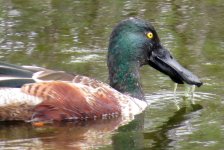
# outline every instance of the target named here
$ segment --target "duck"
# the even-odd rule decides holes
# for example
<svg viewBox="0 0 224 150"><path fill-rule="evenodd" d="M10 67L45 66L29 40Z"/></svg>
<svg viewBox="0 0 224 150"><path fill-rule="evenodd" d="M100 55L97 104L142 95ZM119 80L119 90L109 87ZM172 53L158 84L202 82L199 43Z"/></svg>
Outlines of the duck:
<svg viewBox="0 0 224 150"><path fill-rule="evenodd" d="M114 28L110 36L107 57L107 63L109 74L109 84L85 76L47 69L45 68L33 66L19 66L10 64L3 62L0 63L0 121L20 120L30 122L47 122L69 120L85 120L106 119L121 116L134 116L143 112L149 104L145 100L140 79L140 75L139 70L142 66L146 65L150 66L164 74L170 77L171 80L178 84L187 84L200 87L202 83L198 77L188 70L180 65L174 58L170 52L161 44L159 37L155 29L151 23L142 19L134 17L131 17L119 22Z"/></svg>

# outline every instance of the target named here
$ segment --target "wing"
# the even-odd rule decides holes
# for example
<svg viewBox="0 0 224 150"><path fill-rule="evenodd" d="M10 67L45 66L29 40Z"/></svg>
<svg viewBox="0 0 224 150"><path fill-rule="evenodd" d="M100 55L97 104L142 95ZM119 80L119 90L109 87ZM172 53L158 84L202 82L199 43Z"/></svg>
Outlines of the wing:
<svg viewBox="0 0 224 150"><path fill-rule="evenodd" d="M112 89L107 85L90 78L80 76L76 78L74 82L64 82L60 81L44 82L37 83L24 85L22 88L22 91L28 94L36 96L42 98L43 102L38 105L34 108L34 114L32 119L37 120L54 120L77 119L81 120L101 118L108 117L112 117L121 113L121 109L117 99L118 97L114 94ZM75 81L82 78L82 80Z"/></svg>
<svg viewBox="0 0 224 150"><path fill-rule="evenodd" d="M72 81L73 79L76 75L68 73L61 71L55 71L47 69L41 67L31 66L21 66L13 65L1 62L0 63L0 87L20 87L27 83L31 83L43 81L51 81L55 80L68 81Z"/></svg>

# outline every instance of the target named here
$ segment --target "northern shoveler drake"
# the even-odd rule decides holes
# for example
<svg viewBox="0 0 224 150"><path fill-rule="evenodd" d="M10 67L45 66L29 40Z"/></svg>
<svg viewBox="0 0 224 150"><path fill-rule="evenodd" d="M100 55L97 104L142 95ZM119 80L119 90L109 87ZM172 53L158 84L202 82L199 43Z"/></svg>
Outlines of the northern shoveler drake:
<svg viewBox="0 0 224 150"><path fill-rule="evenodd" d="M107 63L109 70L109 85L88 77L77 75L69 74L62 71L54 71L39 67L25 66L19 66L2 63L0 65L0 121L11 120L29 120L33 122L46 121L57 121L74 119L79 120L97 119L108 118L121 115L126 116L135 115L140 113L147 107L147 103L144 99L144 95L141 87L139 71L140 67L144 65L149 65L170 77L175 82L179 84L186 83L192 85L201 86L202 84L198 77L180 65L172 56L168 50L164 48L160 42L159 36L154 28L150 23L138 18L129 18L122 21L114 28L110 37L107 59Z"/></svg>

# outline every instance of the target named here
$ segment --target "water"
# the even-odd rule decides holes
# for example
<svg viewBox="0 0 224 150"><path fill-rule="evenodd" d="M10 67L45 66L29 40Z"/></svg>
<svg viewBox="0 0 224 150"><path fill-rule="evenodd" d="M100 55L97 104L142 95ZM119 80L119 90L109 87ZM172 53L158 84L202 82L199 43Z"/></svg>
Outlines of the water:
<svg viewBox="0 0 224 150"><path fill-rule="evenodd" d="M127 124L120 119L83 123L69 123L57 124L43 128L35 128L28 124L19 122L0 122L0 149L100 149L105 150L118 149L177 149L184 150L188 149L219 150L224 149L224 123L223 119L224 113L223 90L224 84L223 79L224 73L223 69L224 63L224 27L224 5L222 0L176 1L165 0L149 1L144 0L122 1L74 1L70 0L62 1L40 1L32 0L28 1L0 0L0 61L21 65L33 65L85 75L107 82L106 54L109 36L115 24L121 20L131 16L137 16L152 22L160 36L162 43L175 57L181 64L199 76L205 84L200 88L196 88L194 99L194 105L184 98L184 86L178 86L176 100L180 107L179 111L175 104L172 81L167 77L147 66L141 69L142 81L147 101L150 105L143 114Z"/></svg>

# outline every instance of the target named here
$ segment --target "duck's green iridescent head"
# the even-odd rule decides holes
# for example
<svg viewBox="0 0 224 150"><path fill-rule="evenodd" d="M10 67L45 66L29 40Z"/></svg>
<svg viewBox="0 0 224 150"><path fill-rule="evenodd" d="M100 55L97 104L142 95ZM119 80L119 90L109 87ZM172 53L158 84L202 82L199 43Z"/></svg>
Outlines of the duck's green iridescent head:
<svg viewBox="0 0 224 150"><path fill-rule="evenodd" d="M139 81L139 70L140 66L145 65L149 65L163 73L167 75L175 82L181 84L185 83L199 86L202 84L198 77L193 74L189 71L184 68L171 56L170 52L163 47L156 31L150 23L138 18L130 18L120 22L114 29L111 35L109 44L108 53L108 62L110 85L120 91L125 93L126 92L133 96L142 99L143 95Z"/></svg>

